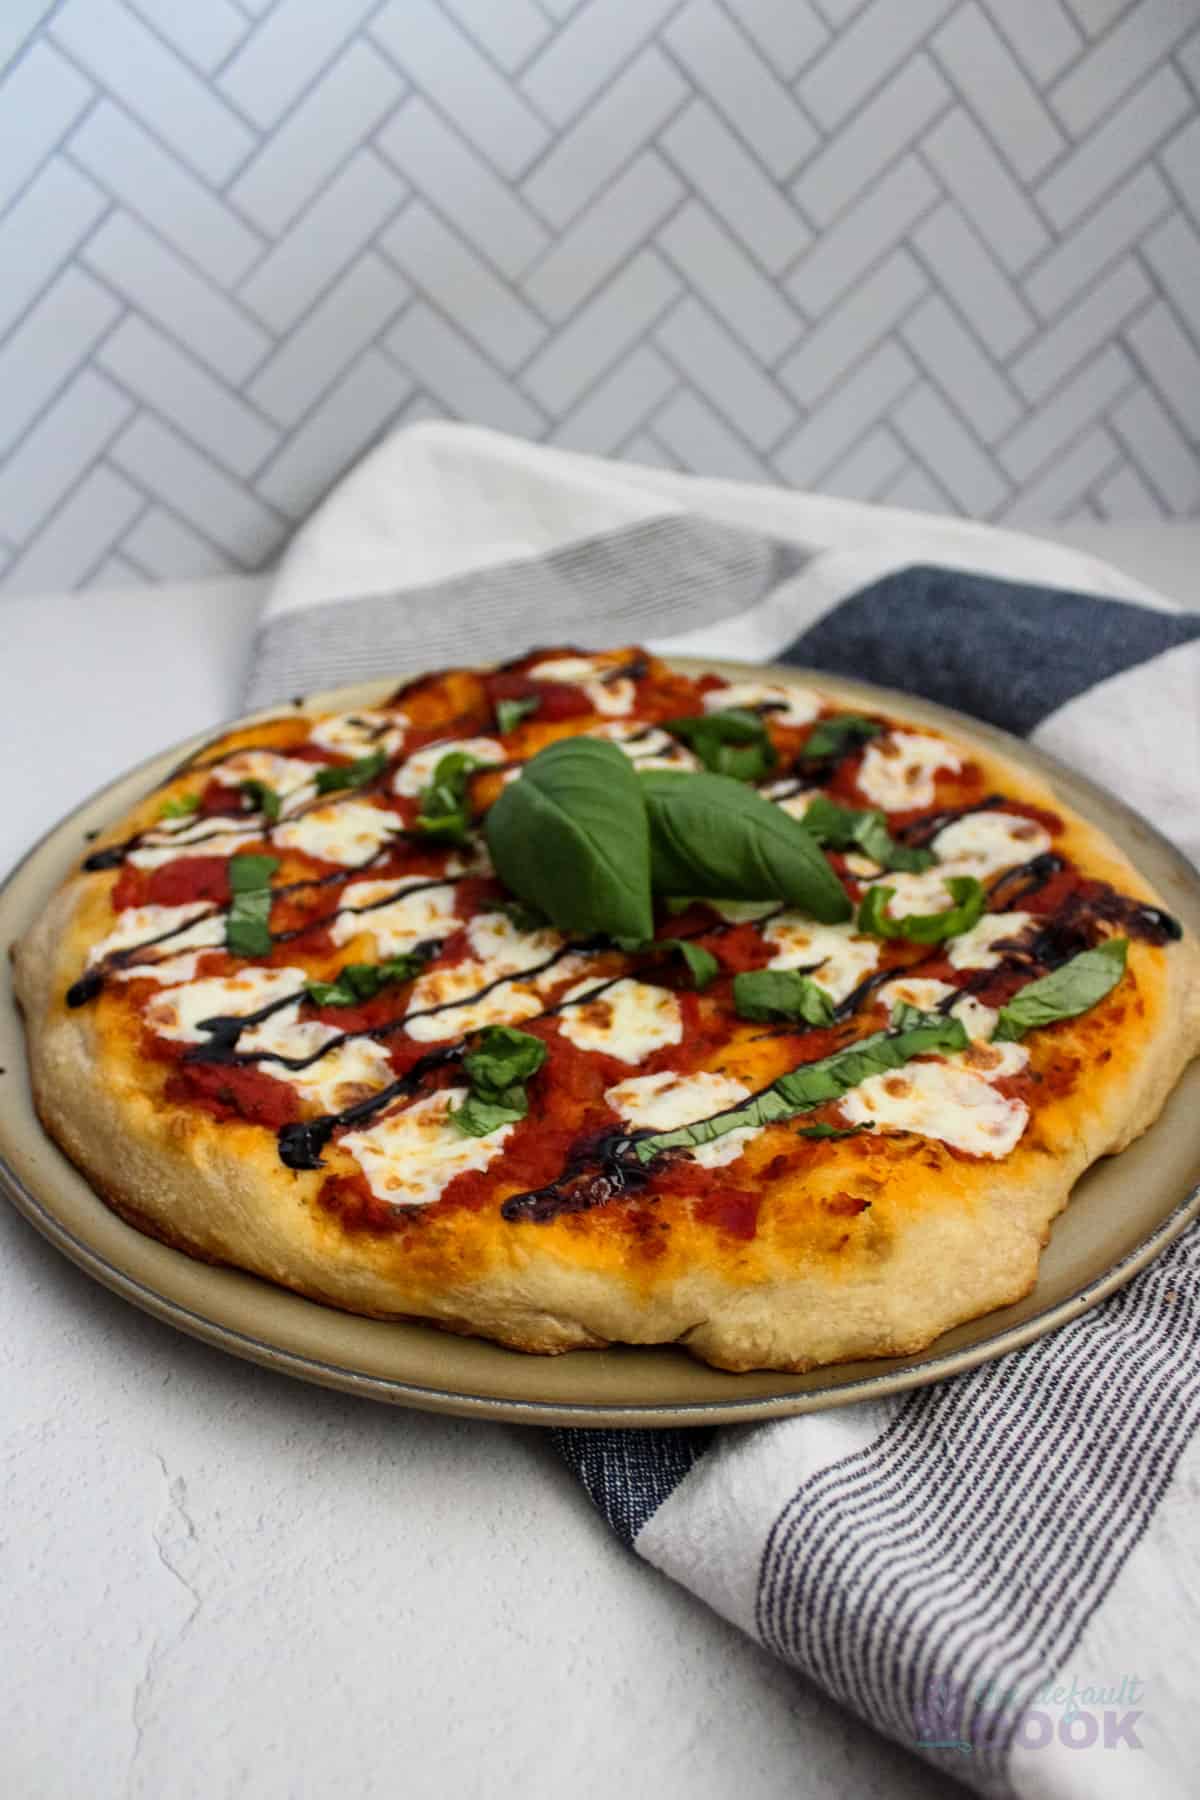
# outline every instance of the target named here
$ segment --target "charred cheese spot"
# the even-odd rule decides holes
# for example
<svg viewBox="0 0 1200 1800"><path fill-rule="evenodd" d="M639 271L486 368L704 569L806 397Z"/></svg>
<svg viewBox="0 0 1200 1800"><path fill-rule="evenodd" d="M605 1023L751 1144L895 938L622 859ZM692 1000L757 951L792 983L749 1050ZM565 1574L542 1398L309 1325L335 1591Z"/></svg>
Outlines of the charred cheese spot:
<svg viewBox="0 0 1200 1800"><path fill-rule="evenodd" d="M764 936L774 950L767 967L774 969L803 969L811 972L813 980L836 1001L844 999L860 981L878 965L879 941L856 935L852 924L820 925L800 913L785 911L765 925Z"/></svg>
<svg viewBox="0 0 1200 1800"><path fill-rule="evenodd" d="M850 1125L872 1120L879 1127L910 1131L939 1140L969 1154L994 1159L1008 1155L1018 1144L1030 1116L1025 1102L1002 1095L981 1075L952 1061L914 1062L903 1078L892 1075L869 1077L841 1100L840 1111Z"/></svg>
<svg viewBox="0 0 1200 1800"><path fill-rule="evenodd" d="M560 1030L578 1049L600 1052L627 1063L636 1064L655 1051L683 1041L683 1020L678 1000L672 992L623 977L591 1000L584 998L597 983L584 981L563 996Z"/></svg>
<svg viewBox="0 0 1200 1800"><path fill-rule="evenodd" d="M454 1087L437 1092L387 1116L367 1130L341 1136L338 1147L354 1158L376 1198L395 1206L425 1206L437 1200L456 1175L486 1169L502 1150L514 1127L507 1124L480 1138L463 1134L447 1116L467 1098L466 1087Z"/></svg>

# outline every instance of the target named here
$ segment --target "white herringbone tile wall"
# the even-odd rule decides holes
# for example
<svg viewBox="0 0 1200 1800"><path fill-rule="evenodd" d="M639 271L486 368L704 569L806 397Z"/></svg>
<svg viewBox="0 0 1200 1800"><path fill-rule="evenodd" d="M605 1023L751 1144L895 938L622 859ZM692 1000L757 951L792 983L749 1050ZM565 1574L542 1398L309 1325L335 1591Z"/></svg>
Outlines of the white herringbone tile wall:
<svg viewBox="0 0 1200 1800"><path fill-rule="evenodd" d="M1200 0L0 0L0 585L11 591L194 575L262 565L345 466L398 420L449 414L583 450L995 519L1136 518L1200 513Z"/></svg>

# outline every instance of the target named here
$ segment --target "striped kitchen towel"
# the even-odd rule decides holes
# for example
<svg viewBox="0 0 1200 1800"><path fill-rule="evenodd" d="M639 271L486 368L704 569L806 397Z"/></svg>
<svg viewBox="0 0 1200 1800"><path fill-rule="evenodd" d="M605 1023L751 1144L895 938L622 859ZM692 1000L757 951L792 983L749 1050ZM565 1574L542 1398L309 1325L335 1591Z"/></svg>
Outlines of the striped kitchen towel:
<svg viewBox="0 0 1200 1800"><path fill-rule="evenodd" d="M710 1432L560 1431L560 1451L621 1539L873 1725L984 1793L1071 1797L1195 1794L1200 1763L1200 1435L1200 1237L1193 1230L1110 1301L1019 1353L908 1396L767 1424ZM1200 861L1200 620L1081 553L986 526L598 461L523 444L469 427L426 423L385 441L340 486L293 542L265 614L245 699L254 706L322 687L454 661L506 658L537 642L600 648L639 640L663 651L788 662L910 690L1029 737L1121 795Z"/></svg>

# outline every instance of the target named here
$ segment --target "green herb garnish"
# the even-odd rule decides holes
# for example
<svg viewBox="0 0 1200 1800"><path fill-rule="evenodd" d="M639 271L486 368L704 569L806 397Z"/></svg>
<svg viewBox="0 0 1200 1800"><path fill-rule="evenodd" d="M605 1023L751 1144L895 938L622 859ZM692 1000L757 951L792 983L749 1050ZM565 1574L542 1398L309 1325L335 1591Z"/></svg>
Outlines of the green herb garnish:
<svg viewBox="0 0 1200 1800"><path fill-rule="evenodd" d="M1118 984L1126 967L1128 940L1113 936L1091 950L1080 953L1047 975L1021 988L1000 1011L997 1025L992 1035L993 1041L1008 1042L1020 1040L1028 1030L1077 1016L1091 1009Z"/></svg>
<svg viewBox="0 0 1200 1800"><path fill-rule="evenodd" d="M889 939L899 939L926 944L941 942L969 930L980 918L986 906L986 892L976 878L968 876L948 876L943 883L955 903L939 913L889 917L886 909L895 892L893 888L881 884L866 890L859 907L856 925L859 931Z"/></svg>
<svg viewBox="0 0 1200 1800"><path fill-rule="evenodd" d="M525 1084L544 1064L547 1054L545 1045L535 1036L507 1026L492 1026L483 1029L475 1048L464 1056L462 1066L470 1084L467 1099L448 1116L468 1136L482 1136L525 1117L529 1108Z"/></svg>
<svg viewBox="0 0 1200 1800"><path fill-rule="evenodd" d="M225 938L226 948L233 954L241 956L258 956L268 954L273 946L269 922L272 902L271 878L279 866L279 858L263 855L239 855L231 858L228 873L231 901L226 917Z"/></svg>
<svg viewBox="0 0 1200 1800"><path fill-rule="evenodd" d="M818 721L802 747L801 760L826 761L844 756L852 746L881 734L884 729L879 723L859 715L843 714Z"/></svg>
<svg viewBox="0 0 1200 1800"><path fill-rule="evenodd" d="M809 976L794 970L763 970L739 973L733 981L733 1000L739 1017L751 1021L798 1021L813 1027L829 1026L834 1022L834 1006L830 995Z"/></svg>
<svg viewBox="0 0 1200 1800"><path fill-rule="evenodd" d="M709 772L746 782L757 781L774 767L778 758L763 717L749 710L734 708L664 721L663 729L690 748Z"/></svg>
<svg viewBox="0 0 1200 1800"><path fill-rule="evenodd" d="M495 713L497 728L501 735L505 735L521 723L523 719L537 711L541 704L541 697L536 695L501 699L496 702Z"/></svg>
<svg viewBox="0 0 1200 1800"><path fill-rule="evenodd" d="M821 844L837 850L857 849L884 869L906 872L920 872L931 866L936 859L931 851L899 845L891 836L883 812L872 809L861 810L843 807L819 793L810 803L803 816L803 827Z"/></svg>
<svg viewBox="0 0 1200 1800"><path fill-rule="evenodd" d="M279 793L261 780L250 778L239 782L240 791L251 803L252 810L261 812L265 819L272 824L278 821L281 813L281 801Z"/></svg>
<svg viewBox="0 0 1200 1800"><path fill-rule="evenodd" d="M386 751L378 750L344 765L329 765L318 768L315 775L315 785L318 793L323 794L340 790L362 788L374 781L387 765L388 757Z"/></svg>
<svg viewBox="0 0 1200 1800"><path fill-rule="evenodd" d="M185 818L199 811L200 799L199 794L186 794L168 799L162 804L158 817L164 819Z"/></svg>
<svg viewBox="0 0 1200 1800"><path fill-rule="evenodd" d="M854 1137L864 1132L874 1129L875 1123L872 1119L847 1127L840 1127L821 1121L798 1129L797 1135L806 1138L824 1140L834 1140Z"/></svg>
<svg viewBox="0 0 1200 1800"><path fill-rule="evenodd" d="M343 967L333 982L310 982L306 984L307 997L316 1005L330 1007L350 1007L372 999L384 986L411 980L424 966L426 958L416 953L407 953L377 964L350 964Z"/></svg>
<svg viewBox="0 0 1200 1800"><path fill-rule="evenodd" d="M701 992L708 987L721 971L718 959L704 947L688 940L676 938L656 938L645 941L618 939L619 948L631 954L679 955L685 965L695 988Z"/></svg>
<svg viewBox="0 0 1200 1800"><path fill-rule="evenodd" d="M444 841L461 844L468 840L471 821L469 802L469 783L472 773L486 765L469 753L462 751L451 751L442 756L435 767L432 781L422 792L414 829Z"/></svg>

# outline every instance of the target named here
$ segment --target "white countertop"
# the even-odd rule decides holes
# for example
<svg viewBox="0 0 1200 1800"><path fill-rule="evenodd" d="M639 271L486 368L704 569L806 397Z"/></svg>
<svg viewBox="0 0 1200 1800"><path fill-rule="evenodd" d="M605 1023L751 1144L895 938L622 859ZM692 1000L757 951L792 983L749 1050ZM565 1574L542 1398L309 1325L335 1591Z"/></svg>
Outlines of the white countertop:
<svg viewBox="0 0 1200 1800"><path fill-rule="evenodd" d="M914 1800L962 1791L851 1720L738 1633L621 1548L538 1432L402 1412L275 1377L176 1334L89 1282L8 1209L0 1206L0 1415L4 1420L2 1581L7 1642L0 1710L0 1779L21 1799L354 1796L642 1796ZM135 761L234 712L264 582L246 580L5 601L0 749L8 802L0 822L0 869L80 797ZM1058 532L1191 603L1199 527Z"/></svg>

